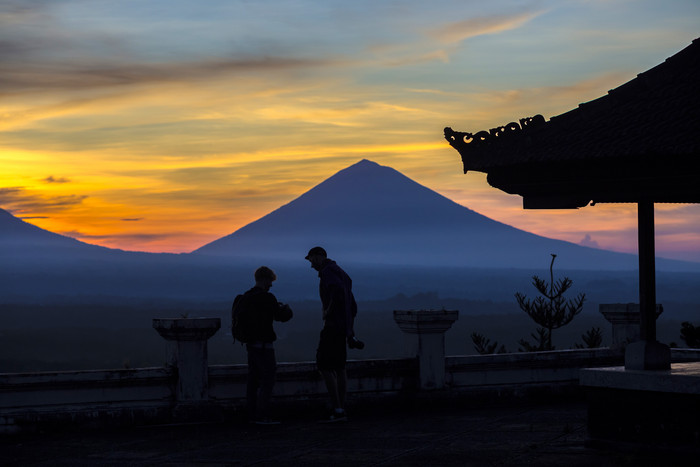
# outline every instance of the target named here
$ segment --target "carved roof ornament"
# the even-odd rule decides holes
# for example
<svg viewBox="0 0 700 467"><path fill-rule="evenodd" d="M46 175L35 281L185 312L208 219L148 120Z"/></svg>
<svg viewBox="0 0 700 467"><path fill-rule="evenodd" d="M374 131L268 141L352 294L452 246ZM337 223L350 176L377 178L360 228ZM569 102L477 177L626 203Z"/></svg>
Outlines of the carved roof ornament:
<svg viewBox="0 0 700 467"><path fill-rule="evenodd" d="M522 118L518 122L511 122L505 125L499 126L486 131L480 131L474 134L466 132L457 132L448 127L444 129L445 138L454 148L461 143L468 144L474 143L477 145L484 143L490 143L495 141L499 138L507 138L524 130L536 129L546 122L542 115L538 114L532 117Z"/></svg>

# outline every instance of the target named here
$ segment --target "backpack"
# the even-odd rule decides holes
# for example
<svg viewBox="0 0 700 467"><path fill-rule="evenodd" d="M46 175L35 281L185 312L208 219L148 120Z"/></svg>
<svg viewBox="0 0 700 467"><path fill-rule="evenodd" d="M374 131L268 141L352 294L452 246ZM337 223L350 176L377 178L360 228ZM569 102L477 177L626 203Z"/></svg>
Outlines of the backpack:
<svg viewBox="0 0 700 467"><path fill-rule="evenodd" d="M247 305L248 300L245 294L240 294L235 297L232 307L232 324L231 328L234 344L237 340L243 344L250 342L250 309Z"/></svg>

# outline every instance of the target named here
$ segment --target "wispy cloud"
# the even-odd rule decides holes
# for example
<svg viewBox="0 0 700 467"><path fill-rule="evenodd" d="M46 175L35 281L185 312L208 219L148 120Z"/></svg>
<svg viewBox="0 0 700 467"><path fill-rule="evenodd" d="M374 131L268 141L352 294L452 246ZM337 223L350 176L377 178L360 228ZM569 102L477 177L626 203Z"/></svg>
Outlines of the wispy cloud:
<svg viewBox="0 0 700 467"><path fill-rule="evenodd" d="M215 80L219 77L250 73L265 74L294 73L304 69L343 66L342 55L315 55L282 47L262 47L254 41L236 39L236 28L224 35L211 48L199 48L196 41L182 42L182 46L191 46L187 52L181 48L170 51L162 50L163 46L173 42L179 43L174 31L164 37L159 36L164 23L154 24L134 11L130 14L114 5L86 5L85 13L76 2L66 1L60 2L36 1L28 2L6 1L0 4L0 77L0 96L13 96L18 94L78 91L84 94L91 90L171 83L192 83ZM210 15L220 6L209 9L202 7L203 18L191 21L200 34L206 35L208 26L204 16ZM80 24L70 15L94 15L95 24ZM125 21L131 20L133 24L116 25L107 18L118 11ZM111 25L101 30L99 24ZM236 14L234 8L226 14ZM173 13L183 6L176 5Z"/></svg>
<svg viewBox="0 0 700 467"><path fill-rule="evenodd" d="M629 72L620 70L604 73L583 79L575 80L567 84L531 87L518 87L497 90L485 89L465 94L461 97L464 101L473 102L475 107L480 109L479 114L473 113L480 120L491 119L498 114L511 121L516 121L520 118L542 113L547 119L575 108L580 104L605 95L608 90L623 84L633 77ZM464 129L470 131L478 131L485 128ZM492 123L505 125L506 121Z"/></svg>
<svg viewBox="0 0 700 467"><path fill-rule="evenodd" d="M449 22L427 30L426 34L439 42L443 44L453 44L461 42L470 38L488 34L494 34L518 28L545 12L541 11L526 11L524 12L486 16L473 18L457 21Z"/></svg>
<svg viewBox="0 0 700 467"><path fill-rule="evenodd" d="M94 241L122 242L131 243L150 243L164 240L169 238L172 235L166 234L133 234L129 233L125 234L109 234L103 235L89 234L76 230L67 231L57 232L63 235L80 239L87 242Z"/></svg>
<svg viewBox="0 0 700 467"><path fill-rule="evenodd" d="M278 73L283 71L304 70L314 67L338 66L339 60L275 57L207 60L176 63L150 64L146 63L128 63L116 64L104 62L80 63L54 63L26 64L21 67L0 58L0 74L4 77L0 83L0 96L32 92L50 92L64 90L80 90L84 92L91 89L109 88L152 84L209 80L221 75L252 72Z"/></svg>
<svg viewBox="0 0 700 467"><path fill-rule="evenodd" d="M23 212L54 212L70 208L80 204L89 196L86 195L58 195L54 196L41 193L36 193L28 190L23 187L6 187L0 189L0 206L20 214Z"/></svg>
<svg viewBox="0 0 700 467"><path fill-rule="evenodd" d="M46 183L69 183L70 179L63 177L55 177L51 175L41 180Z"/></svg>

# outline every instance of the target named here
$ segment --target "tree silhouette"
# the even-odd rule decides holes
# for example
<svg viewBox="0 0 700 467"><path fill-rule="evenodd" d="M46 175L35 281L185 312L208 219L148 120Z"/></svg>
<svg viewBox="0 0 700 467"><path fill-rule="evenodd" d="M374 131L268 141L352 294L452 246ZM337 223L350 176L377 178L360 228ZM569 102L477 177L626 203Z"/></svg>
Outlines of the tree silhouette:
<svg viewBox="0 0 700 467"><path fill-rule="evenodd" d="M506 353L507 351L504 345L498 346L498 342L494 341L492 344L487 337L477 332L473 332L471 335L471 338L474 345L474 348L479 354L484 355L498 353Z"/></svg>
<svg viewBox="0 0 700 467"><path fill-rule="evenodd" d="M575 344L575 348L580 349L590 349L597 348L601 347L602 343L602 330L598 327L593 327L580 336L583 340L583 344Z"/></svg>
<svg viewBox="0 0 700 467"><path fill-rule="evenodd" d="M695 327L692 323L688 322L682 322L681 326L680 337L686 344L690 348L700 348L700 327Z"/></svg>
<svg viewBox="0 0 700 467"><path fill-rule="evenodd" d="M538 344L533 345L522 339L519 343L526 351L539 350L554 350L552 343L552 331L561 327L571 322L575 316L581 312L585 298L585 294L581 293L575 298L571 300L565 300L563 295L571 286L573 281L567 277L559 279L555 284L553 274L553 265L557 254L552 254L552 260L550 266L550 279L549 283L535 275L532 284L542 296L531 300L519 292L514 295L521 309L527 313L541 328L537 329L538 335L532 335Z"/></svg>
<svg viewBox="0 0 700 467"><path fill-rule="evenodd" d="M548 350L553 350L547 347L548 343L547 329L540 327L536 329L536 334L532 332L531 336L536 344L532 344L524 339L520 339L518 343L520 344L519 352L532 352Z"/></svg>

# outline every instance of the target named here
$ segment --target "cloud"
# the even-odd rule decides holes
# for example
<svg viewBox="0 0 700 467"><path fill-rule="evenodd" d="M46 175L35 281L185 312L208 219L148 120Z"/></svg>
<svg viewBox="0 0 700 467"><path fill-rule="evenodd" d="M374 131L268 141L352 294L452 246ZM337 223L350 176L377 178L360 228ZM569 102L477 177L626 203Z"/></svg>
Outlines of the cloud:
<svg viewBox="0 0 700 467"><path fill-rule="evenodd" d="M493 34L518 28L544 12L524 12L513 14L494 15L474 18L453 22L443 24L438 27L428 30L427 35L441 43L446 44L453 44L458 43L470 38L488 34Z"/></svg>
<svg viewBox="0 0 700 467"><path fill-rule="evenodd" d="M147 243L157 241L161 241L170 237L171 235L166 233L162 234L101 234L88 234L75 230L58 232L59 234L87 241L108 241L123 241L123 243L130 243L134 242L143 243Z"/></svg>
<svg viewBox="0 0 700 467"><path fill-rule="evenodd" d="M585 234L584 239L580 240L579 245L592 248L600 248L600 247L597 241L593 240L590 234Z"/></svg>
<svg viewBox="0 0 700 467"><path fill-rule="evenodd" d="M78 90L83 92L90 89L192 81L209 80L215 77L237 73L256 72L270 73L327 66L338 66L339 60L322 59L274 57L221 59L170 63L142 63L128 62L115 65L110 63L90 62L33 63L19 66L11 61L3 60L0 54L0 73L3 77L0 86L0 95L45 91Z"/></svg>
<svg viewBox="0 0 700 467"><path fill-rule="evenodd" d="M74 91L82 93L92 90L169 83L189 83L249 73L271 77L288 71L292 75L312 68L346 66L345 53L332 50L328 40L315 41L308 36L323 34L325 23L314 24L298 32L299 23L315 21L307 14L298 15L299 22L285 18L291 29L273 27L268 7L224 5L208 5L204 8L179 2L139 2L135 5L111 4L107 2L43 1L6 1L0 1L0 96L23 95L50 92ZM273 8L278 15L285 6L279 5ZM321 45L319 49L308 47L310 42ZM321 9L314 4L315 14Z"/></svg>
<svg viewBox="0 0 700 467"><path fill-rule="evenodd" d="M67 195L49 196L30 192L23 187L8 187L4 188L0 188L0 206L7 207L13 212L54 212L69 208L82 203L89 196L85 195Z"/></svg>
<svg viewBox="0 0 700 467"><path fill-rule="evenodd" d="M52 175L51 175L41 180L44 182L49 183L66 183L70 182L70 180L66 178L62 177L56 178Z"/></svg>
<svg viewBox="0 0 700 467"><path fill-rule="evenodd" d="M635 76L623 71L613 71L604 73L562 85L511 88L495 90L482 90L463 95L460 100L472 101L475 108L482 110L470 112L474 119L485 121L487 125L504 124L510 121L516 121L520 118L542 113L547 119L576 108L580 104L605 95L609 89L620 86ZM464 130L473 132L490 128L462 128ZM500 117L501 121L493 120ZM455 100L461 98L456 95Z"/></svg>
<svg viewBox="0 0 700 467"><path fill-rule="evenodd" d="M109 11L94 11L96 23L76 26L71 18L58 18L65 13L56 2L9 2L0 3L0 71L0 95L35 93L39 91L84 91L112 87L120 87L177 82L188 82L226 75L253 72L271 73L337 64L339 60L288 55L284 51L260 50L253 43L242 49L229 45L227 51L221 42L216 51L201 49L186 53L180 50L169 53L150 34L154 24L133 24L130 28L120 27L101 30L98 23L109 19ZM136 23L144 18L133 18ZM198 44L195 40L187 44Z"/></svg>
<svg viewBox="0 0 700 467"><path fill-rule="evenodd" d="M401 67L415 65L423 63L438 61L444 63L449 63L450 59L450 54L454 51L451 49L448 50L444 49L440 49L432 51L416 54L409 54L406 56L398 58L391 58L386 61L384 65L391 67Z"/></svg>
<svg viewBox="0 0 700 467"><path fill-rule="evenodd" d="M384 66L397 67L437 61L447 63L457 44L468 38L517 28L541 13L533 11L479 17L432 27L420 39L414 32L427 22L435 24L435 20L412 9L400 9L376 13L372 20L373 28L358 36L355 22L350 23L345 16L333 26L323 21L312 22L307 14L297 18L300 23L311 22L303 31L285 30L288 35L278 38L282 31L255 30L246 32L247 27L213 30L223 18L207 17L216 7L197 18L179 19L181 27L200 31L195 39L181 44L165 23L147 23L133 11L129 27L112 25L108 20L115 11L125 19L130 17L128 12L98 6L86 16L94 15L95 23L78 25L69 18L64 18L74 6L63 9L53 7L51 3L37 2L31 10L14 1L0 36L0 96L56 91L77 91L179 82L187 83L249 73L268 75L288 71L296 74L313 68L366 67L373 64L363 53L363 44L370 42L390 44L368 47L381 55ZM395 29L394 25L411 23L412 40ZM260 17L251 17L246 21L268 22L261 10ZM240 16L240 12L226 9L220 14ZM362 7L362 17L367 15L366 7ZM102 23L110 27L101 29Z"/></svg>

